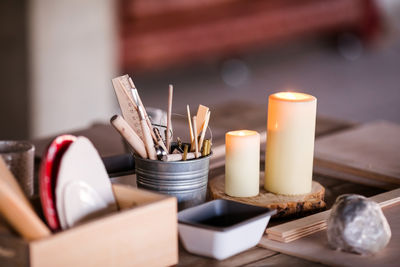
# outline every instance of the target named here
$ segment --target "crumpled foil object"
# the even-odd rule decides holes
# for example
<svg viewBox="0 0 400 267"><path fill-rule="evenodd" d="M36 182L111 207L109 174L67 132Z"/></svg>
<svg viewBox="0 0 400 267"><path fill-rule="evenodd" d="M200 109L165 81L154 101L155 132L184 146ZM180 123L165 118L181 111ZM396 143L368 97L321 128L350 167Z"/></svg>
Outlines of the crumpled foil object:
<svg viewBox="0 0 400 267"><path fill-rule="evenodd" d="M390 227L379 205L375 202L359 195L351 194L353 195L342 195L337 198L335 203L332 207L330 217L328 218L327 235L329 244L335 249L361 254L373 254L381 250L389 243L391 236L391 232Z"/></svg>

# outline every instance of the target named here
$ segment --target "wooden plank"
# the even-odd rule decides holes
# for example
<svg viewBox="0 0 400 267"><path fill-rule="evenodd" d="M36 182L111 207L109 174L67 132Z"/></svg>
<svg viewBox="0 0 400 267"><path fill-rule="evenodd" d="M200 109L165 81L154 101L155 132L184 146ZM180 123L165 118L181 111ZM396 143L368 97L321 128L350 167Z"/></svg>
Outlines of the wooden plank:
<svg viewBox="0 0 400 267"><path fill-rule="evenodd" d="M249 263L273 256L274 255L278 254L277 252L262 248L256 247L250 249L239 254L233 256L221 261L209 258L198 256L191 254L184 250L184 248L180 245L179 258L179 262L178 266L187 266L206 267L210 266L221 267L229 267L242 266Z"/></svg>
<svg viewBox="0 0 400 267"><path fill-rule="evenodd" d="M373 122L318 139L315 144L315 158L314 165L321 168L330 169L382 183L400 185L400 152L400 137L400 125L383 121Z"/></svg>
<svg viewBox="0 0 400 267"><path fill-rule="evenodd" d="M383 209L384 214L388 220L392 233L391 239L387 247L377 254L370 256L361 256L356 254L332 250L329 246L326 235L326 230L318 232L290 243L283 243L265 239L262 239L259 245L266 248L307 260L335 266L383 266L387 267L392 266L398 266L400 246L400 205L396 205Z"/></svg>
<svg viewBox="0 0 400 267"><path fill-rule="evenodd" d="M317 175L322 175L331 179L332 180L340 180L344 181L358 184L387 190L391 190L396 189L399 185L376 180L367 178L359 176L359 174L353 174L328 166L323 166L314 159L314 163L313 172Z"/></svg>
<svg viewBox="0 0 400 267"><path fill-rule="evenodd" d="M278 254L271 257L270 257L245 265L246 267L250 267L271 266L287 266L306 267L315 267L326 266L324 265L312 262L295 257L282 254Z"/></svg>
<svg viewBox="0 0 400 267"><path fill-rule="evenodd" d="M316 119L316 137L319 138L326 135L345 130L346 129L353 127L357 124L355 123L350 121L335 119L337 118L332 118L324 116L320 116L318 115Z"/></svg>
<svg viewBox="0 0 400 267"><path fill-rule="evenodd" d="M376 188L348 182L346 182L339 180L335 180L340 182L339 184L332 186L331 187L326 189L325 200L327 204L328 209L329 208L333 205L336 200L337 197L343 194L357 194L362 195L366 197L372 197L378 194L381 194L387 192L387 190L379 189L381 188Z"/></svg>

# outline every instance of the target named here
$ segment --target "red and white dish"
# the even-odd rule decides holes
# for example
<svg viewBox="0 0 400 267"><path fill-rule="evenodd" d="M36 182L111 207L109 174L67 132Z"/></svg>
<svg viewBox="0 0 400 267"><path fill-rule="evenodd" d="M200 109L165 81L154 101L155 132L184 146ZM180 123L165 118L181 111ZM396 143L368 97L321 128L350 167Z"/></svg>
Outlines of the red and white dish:
<svg viewBox="0 0 400 267"><path fill-rule="evenodd" d="M40 196L42 207L43 212L48 225L51 230L55 231L60 229L60 224L58 218L56 207L56 197L54 193L57 180L57 176L61 159L63 155L71 144L76 140L76 137L71 135L62 135L53 140L47 149L41 163L39 175L39 186Z"/></svg>
<svg viewBox="0 0 400 267"><path fill-rule="evenodd" d="M55 192L56 196L56 205L60 224L62 229L67 229L91 217L101 214L116 211L117 207L113 193L110 180L101 158L92 143L85 137L78 137L69 147L62 157L59 168Z"/></svg>

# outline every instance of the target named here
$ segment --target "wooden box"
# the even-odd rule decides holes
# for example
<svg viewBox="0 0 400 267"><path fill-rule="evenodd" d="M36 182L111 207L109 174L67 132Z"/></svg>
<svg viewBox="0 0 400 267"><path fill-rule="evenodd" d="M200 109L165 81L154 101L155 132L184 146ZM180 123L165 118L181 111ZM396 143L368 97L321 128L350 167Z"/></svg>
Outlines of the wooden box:
<svg viewBox="0 0 400 267"><path fill-rule="evenodd" d="M177 206L177 202L175 198L157 194L127 186L113 185L113 189L119 206L120 211L52 235L48 238L28 242L10 232L4 226L0 227L0 266L58 266L146 266L168 266L176 264L178 260Z"/></svg>

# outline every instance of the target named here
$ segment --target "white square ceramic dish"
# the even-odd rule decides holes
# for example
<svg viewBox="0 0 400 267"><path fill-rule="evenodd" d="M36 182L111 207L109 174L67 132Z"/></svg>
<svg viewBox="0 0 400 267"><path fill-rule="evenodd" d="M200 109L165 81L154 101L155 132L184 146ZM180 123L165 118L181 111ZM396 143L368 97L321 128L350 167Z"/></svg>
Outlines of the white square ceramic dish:
<svg viewBox="0 0 400 267"><path fill-rule="evenodd" d="M185 249L192 253L217 259L222 260L257 245L263 234L271 216L277 211L227 200L219 199L191 208L182 211L178 213L178 223L179 235Z"/></svg>

